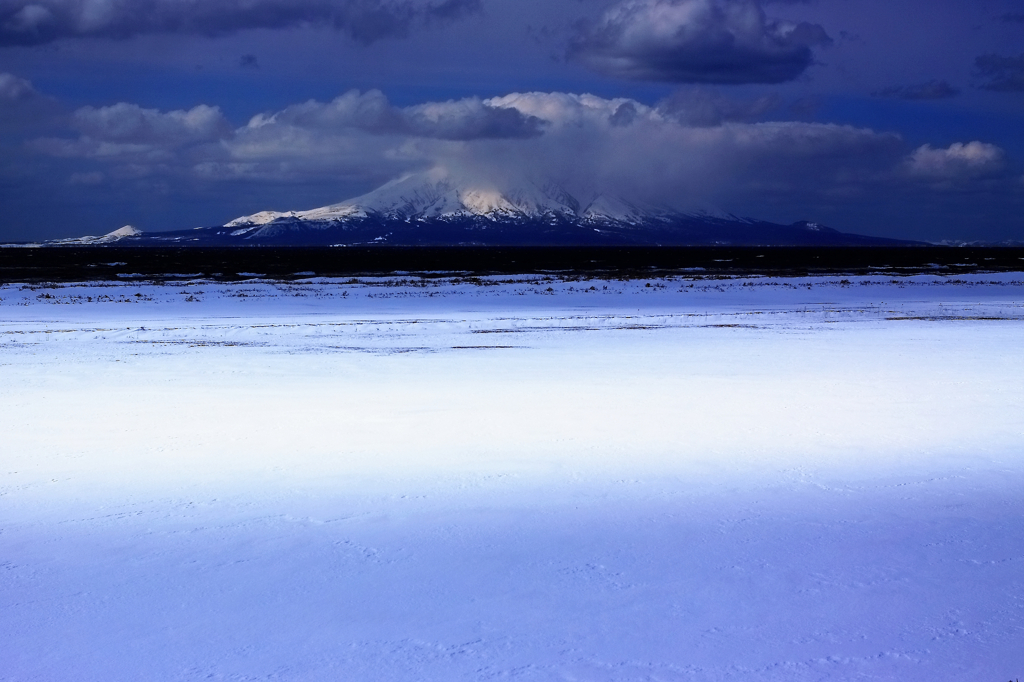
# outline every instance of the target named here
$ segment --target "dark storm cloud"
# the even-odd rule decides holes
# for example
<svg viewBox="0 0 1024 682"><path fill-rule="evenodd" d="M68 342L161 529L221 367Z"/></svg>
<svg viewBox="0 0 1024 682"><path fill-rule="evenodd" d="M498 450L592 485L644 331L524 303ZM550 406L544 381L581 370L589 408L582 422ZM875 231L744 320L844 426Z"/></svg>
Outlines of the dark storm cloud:
<svg viewBox="0 0 1024 682"><path fill-rule="evenodd" d="M671 117L684 124L698 127L715 126L727 122L752 122L760 119L767 113L779 105L778 97L766 96L751 100L737 100L728 98L714 91L699 88L677 92L657 105L658 111L664 115Z"/></svg>
<svg viewBox="0 0 1024 682"><path fill-rule="evenodd" d="M299 26L327 26L343 31L359 42L368 44L380 39L406 36L413 27L437 21L449 21L479 10L481 0L0 0L0 45L34 45L70 37L126 38L148 33L187 33L209 35L221 35L245 29L262 28L272 29Z"/></svg>
<svg viewBox="0 0 1024 682"><path fill-rule="evenodd" d="M1007 57L996 54L987 54L977 57L975 61L975 74L987 80L979 86L983 89L1002 92L1024 92L1024 53L1016 57Z"/></svg>
<svg viewBox="0 0 1024 682"><path fill-rule="evenodd" d="M811 48L833 42L821 26L804 22L792 23L768 18L758 0L623 0L607 10L599 20L579 24L570 45L569 56L606 75L630 79L667 82L715 84L782 83L799 77L815 60Z"/></svg>
<svg viewBox="0 0 1024 682"><path fill-rule="evenodd" d="M960 91L943 80L933 80L920 84L888 87L874 92L873 96L911 100L929 100L951 98L957 96Z"/></svg>
<svg viewBox="0 0 1024 682"><path fill-rule="evenodd" d="M404 117L407 122L407 133L416 136L448 140L509 139L538 137L542 134L544 123L540 118L524 114L514 109L493 107L475 98L456 102L448 102L425 106L410 107L404 110Z"/></svg>
<svg viewBox="0 0 1024 682"><path fill-rule="evenodd" d="M609 115L608 120L611 125L617 127L629 126L636 120L639 113L636 104L632 102L625 102L621 104Z"/></svg>

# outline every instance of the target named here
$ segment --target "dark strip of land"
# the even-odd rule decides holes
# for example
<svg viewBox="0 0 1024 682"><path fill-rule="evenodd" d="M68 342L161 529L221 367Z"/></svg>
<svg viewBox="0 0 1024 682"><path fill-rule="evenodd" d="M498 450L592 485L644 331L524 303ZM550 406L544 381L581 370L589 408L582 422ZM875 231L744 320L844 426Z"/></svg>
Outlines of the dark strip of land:
<svg viewBox="0 0 1024 682"><path fill-rule="evenodd" d="M713 276L766 275L790 276L832 274L960 274L976 272L1024 271L1024 248L1012 247L392 247L301 248L287 247L185 248L93 246L81 247L0 248L0 282L61 282L130 279L163 279L202 278L230 280L255 278L280 279L369 276L400 274L433 275L451 274L479 276L485 275L553 273L616 277L630 277L687 274Z"/></svg>

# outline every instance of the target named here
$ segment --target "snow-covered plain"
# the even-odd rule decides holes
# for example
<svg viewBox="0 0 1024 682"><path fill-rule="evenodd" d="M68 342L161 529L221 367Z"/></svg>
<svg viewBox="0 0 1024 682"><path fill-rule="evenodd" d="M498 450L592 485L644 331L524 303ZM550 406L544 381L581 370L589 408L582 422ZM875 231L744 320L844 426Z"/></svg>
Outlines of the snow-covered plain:
<svg viewBox="0 0 1024 682"><path fill-rule="evenodd" d="M174 281L0 286L0 681L269 680L1006 680L1024 675L1024 274L961 276L610 280L549 277L267 282Z"/></svg>

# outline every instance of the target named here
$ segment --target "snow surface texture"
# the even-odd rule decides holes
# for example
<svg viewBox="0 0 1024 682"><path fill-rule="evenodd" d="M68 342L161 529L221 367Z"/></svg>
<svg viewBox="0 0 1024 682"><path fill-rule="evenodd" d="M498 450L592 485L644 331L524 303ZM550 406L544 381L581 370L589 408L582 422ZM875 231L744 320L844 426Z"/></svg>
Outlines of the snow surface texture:
<svg viewBox="0 0 1024 682"><path fill-rule="evenodd" d="M1024 274L942 277L610 281L537 278L216 283L205 281L0 287L0 680L305 680L1007 680L1024 674Z"/></svg>

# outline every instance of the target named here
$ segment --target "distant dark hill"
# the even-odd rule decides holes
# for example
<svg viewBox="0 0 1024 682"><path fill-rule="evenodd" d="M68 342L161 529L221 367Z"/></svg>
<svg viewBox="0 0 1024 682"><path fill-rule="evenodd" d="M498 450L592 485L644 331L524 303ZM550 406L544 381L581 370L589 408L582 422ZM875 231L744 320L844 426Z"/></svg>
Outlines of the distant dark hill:
<svg viewBox="0 0 1024 682"><path fill-rule="evenodd" d="M844 233L808 221L786 225L700 211L688 213L664 207L646 206L598 193L574 195L557 185L527 183L501 191L433 172L406 176L369 193L341 203L305 211L265 211L233 220L224 225L161 233L144 233L128 225L103 237L86 237L49 242L54 245L217 246L548 246L908 246L911 242Z"/></svg>
<svg viewBox="0 0 1024 682"><path fill-rule="evenodd" d="M760 221L688 216L663 216L630 224L620 222L583 220L562 215L541 217L505 217L459 216L403 220L378 216L355 217L338 220L308 220L293 218L280 218L252 229L217 226L170 232L136 234L100 243L145 246L349 246L372 245L415 246L626 246L829 246L908 245L912 242L850 234L807 222L784 225Z"/></svg>

